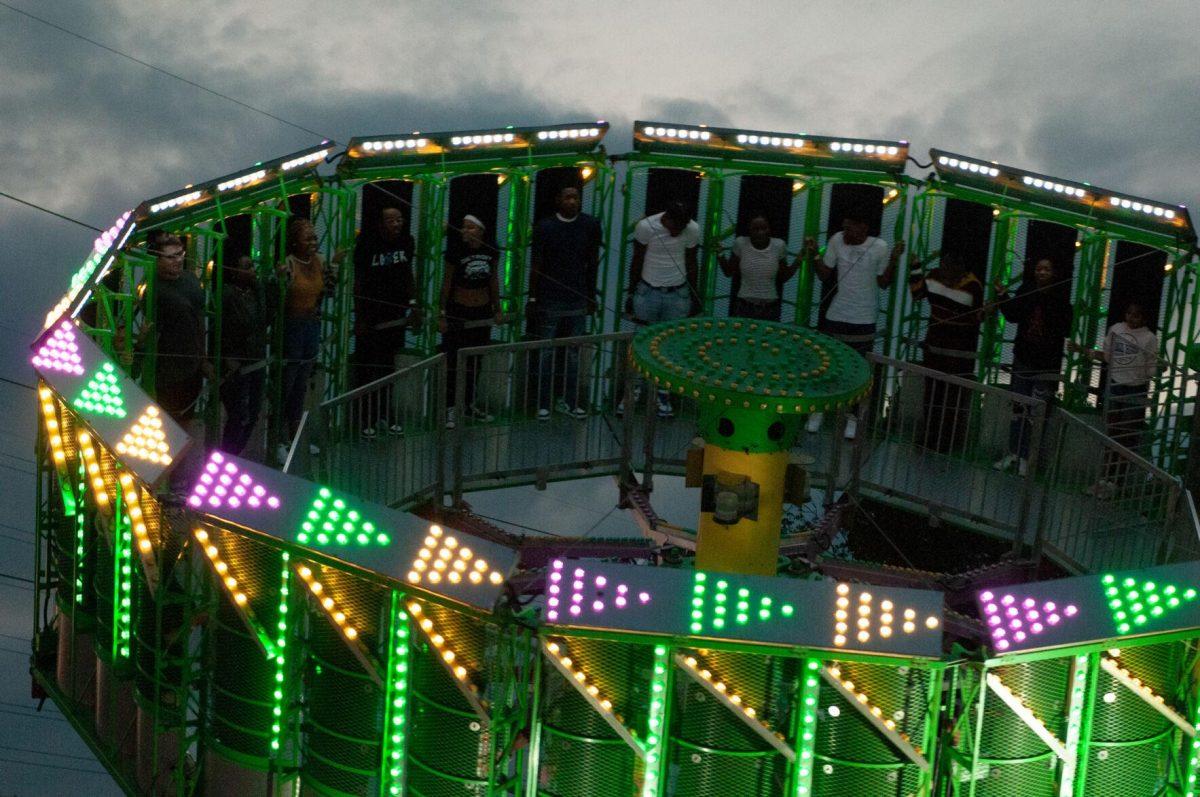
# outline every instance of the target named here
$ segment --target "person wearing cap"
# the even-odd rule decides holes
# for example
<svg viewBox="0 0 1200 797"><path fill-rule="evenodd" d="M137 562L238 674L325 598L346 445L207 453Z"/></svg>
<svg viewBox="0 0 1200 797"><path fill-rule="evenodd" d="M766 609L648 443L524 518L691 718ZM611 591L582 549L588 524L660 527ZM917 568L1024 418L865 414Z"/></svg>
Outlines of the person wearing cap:
<svg viewBox="0 0 1200 797"><path fill-rule="evenodd" d="M450 239L445 254L445 272L440 295L439 331L442 335L441 349L447 358L447 428L454 428L457 422L456 397L460 350L485 345L491 341L491 323L500 324L499 253L497 247L485 240L486 225L477 217L468 213L462 218L460 236ZM484 422L493 420L492 416L475 404L478 357L468 357L464 365L465 414L469 419Z"/></svg>
<svg viewBox="0 0 1200 797"><path fill-rule="evenodd" d="M533 230L529 287L528 311L534 336L542 340L582 336L585 332L587 315L595 314L599 252L603 236L600 223L595 217L580 212L581 194L577 185L563 187L557 194L556 213L540 221ZM551 397L555 394L554 411L580 419L587 418L587 410L579 389L579 346L568 346L561 349L547 347L538 350L538 403L537 420L548 421L551 416ZM562 364L557 374L554 365L557 350Z"/></svg>

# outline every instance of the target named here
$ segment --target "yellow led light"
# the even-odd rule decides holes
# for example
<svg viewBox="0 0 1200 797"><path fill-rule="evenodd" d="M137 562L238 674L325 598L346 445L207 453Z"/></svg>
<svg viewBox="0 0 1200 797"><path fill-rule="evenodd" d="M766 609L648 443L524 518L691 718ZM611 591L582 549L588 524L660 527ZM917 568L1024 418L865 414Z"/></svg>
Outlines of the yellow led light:
<svg viewBox="0 0 1200 797"><path fill-rule="evenodd" d="M460 559L453 562L452 566L453 570L457 571L460 573L467 569L467 565L465 561Z"/></svg>
<svg viewBox="0 0 1200 797"><path fill-rule="evenodd" d="M356 639L358 634L357 630L353 627L347 626L344 631L346 637L352 640Z"/></svg>
<svg viewBox="0 0 1200 797"><path fill-rule="evenodd" d="M244 606L247 602L247 598L245 594L240 592L234 593L234 598L235 602L240 606Z"/></svg>
<svg viewBox="0 0 1200 797"><path fill-rule="evenodd" d="M326 610L331 610L334 608L334 602L331 598L327 596L322 600L322 604Z"/></svg>
<svg viewBox="0 0 1200 797"><path fill-rule="evenodd" d="M220 560L216 560L214 566L216 570L220 575L224 576L228 568L228 566L224 561Z"/></svg>
<svg viewBox="0 0 1200 797"><path fill-rule="evenodd" d="M423 572L427 570L428 566L427 562L421 559L419 559L414 561L413 565L415 570L419 572Z"/></svg>
<svg viewBox="0 0 1200 797"><path fill-rule="evenodd" d="M478 584L482 582L483 578L481 574L477 571L471 571L468 576L470 581L474 584Z"/></svg>
<svg viewBox="0 0 1200 797"><path fill-rule="evenodd" d="M748 717L753 718L756 716L756 712L754 708L749 706L745 706L743 710Z"/></svg>
<svg viewBox="0 0 1200 797"><path fill-rule="evenodd" d="M457 539L452 536L448 536L444 542L445 546L452 549L457 547L458 543Z"/></svg>
<svg viewBox="0 0 1200 797"><path fill-rule="evenodd" d="M905 622L903 626L904 633L914 633L916 625L912 622Z"/></svg>
<svg viewBox="0 0 1200 797"><path fill-rule="evenodd" d="M560 660L564 667L570 668L572 665L572 659L568 656L563 656Z"/></svg>
<svg viewBox="0 0 1200 797"><path fill-rule="evenodd" d="M461 666L457 666L454 670L455 676L460 680L464 680L467 675L467 670Z"/></svg>
<svg viewBox="0 0 1200 797"><path fill-rule="evenodd" d="M138 541L139 550L144 554L149 554L152 549L152 545L149 540L143 538Z"/></svg>
<svg viewBox="0 0 1200 797"><path fill-rule="evenodd" d="M882 626L879 630L880 635L884 638L889 638L892 634L892 630L890 626Z"/></svg>
<svg viewBox="0 0 1200 797"><path fill-rule="evenodd" d="M864 593L860 593L859 598L860 603L870 603L872 600L872 594L865 592Z"/></svg>
<svg viewBox="0 0 1200 797"><path fill-rule="evenodd" d="M468 548L464 547L459 550L459 557L464 560L469 560L473 556L473 552Z"/></svg>
<svg viewBox="0 0 1200 797"><path fill-rule="evenodd" d="M834 637L834 644L838 647L842 647L846 644L846 640L845 636L839 634Z"/></svg>
<svg viewBox="0 0 1200 797"><path fill-rule="evenodd" d="M430 533L435 537L439 537L442 535L443 531L440 526L435 524L430 526Z"/></svg>
<svg viewBox="0 0 1200 797"><path fill-rule="evenodd" d="M586 680L586 674L582 671L576 671L574 675L576 681L582 682Z"/></svg>
<svg viewBox="0 0 1200 797"><path fill-rule="evenodd" d="M445 640L443 636L437 633L433 633L430 638L432 642L435 646L440 647L444 644Z"/></svg>
<svg viewBox="0 0 1200 797"><path fill-rule="evenodd" d="M209 536L207 532L203 529L199 529L194 532L196 539L202 543L207 542Z"/></svg>
<svg viewBox="0 0 1200 797"><path fill-rule="evenodd" d="M429 572L428 576L431 583L439 583L442 577L440 572L436 570Z"/></svg>
<svg viewBox="0 0 1200 797"><path fill-rule="evenodd" d="M450 583L456 584L461 582L461 575L457 572L451 571L447 577Z"/></svg>
<svg viewBox="0 0 1200 797"><path fill-rule="evenodd" d="M734 694L729 696L730 702L736 705L740 705L742 701L739 695Z"/></svg>
<svg viewBox="0 0 1200 797"><path fill-rule="evenodd" d="M303 579L308 580L312 575L312 571L306 566L302 566L299 570L300 575Z"/></svg>
<svg viewBox="0 0 1200 797"><path fill-rule="evenodd" d="M231 590L237 587L237 580L232 576L226 576L224 580L225 586Z"/></svg>
<svg viewBox="0 0 1200 797"><path fill-rule="evenodd" d="M938 618L931 616L925 620L925 626L929 629L936 629L939 624Z"/></svg>
<svg viewBox="0 0 1200 797"><path fill-rule="evenodd" d="M547 649L553 654L557 654L560 649L557 643L553 642L549 642L547 645Z"/></svg>
<svg viewBox="0 0 1200 797"><path fill-rule="evenodd" d="M916 618L916 614L915 610L911 609L906 609L904 612L904 618L907 620L913 620Z"/></svg>
<svg viewBox="0 0 1200 797"><path fill-rule="evenodd" d="M432 621L427 618L423 618L420 623L422 630L428 631L432 629L433 625Z"/></svg>
<svg viewBox="0 0 1200 797"><path fill-rule="evenodd" d="M421 560L427 560L432 558L432 552L427 548L422 548L418 555Z"/></svg>
<svg viewBox="0 0 1200 797"><path fill-rule="evenodd" d="M839 583L837 586L836 591L838 595L848 595L850 591L849 585L845 583Z"/></svg>
<svg viewBox="0 0 1200 797"><path fill-rule="evenodd" d="M492 571L489 576L489 581L494 585L499 585L503 580L503 576L497 571Z"/></svg>
<svg viewBox="0 0 1200 797"><path fill-rule="evenodd" d="M588 693L594 697L598 695L599 690L598 687L592 684L587 687Z"/></svg>
<svg viewBox="0 0 1200 797"><path fill-rule="evenodd" d="M407 575L408 580L413 583L420 583L420 574L414 571L410 571Z"/></svg>
<svg viewBox="0 0 1200 797"><path fill-rule="evenodd" d="M442 655L443 660L449 663L453 663L455 659L455 653L451 650L445 650Z"/></svg>
<svg viewBox="0 0 1200 797"><path fill-rule="evenodd" d="M858 632L857 638L860 643L865 643L870 640L870 635L866 630Z"/></svg>

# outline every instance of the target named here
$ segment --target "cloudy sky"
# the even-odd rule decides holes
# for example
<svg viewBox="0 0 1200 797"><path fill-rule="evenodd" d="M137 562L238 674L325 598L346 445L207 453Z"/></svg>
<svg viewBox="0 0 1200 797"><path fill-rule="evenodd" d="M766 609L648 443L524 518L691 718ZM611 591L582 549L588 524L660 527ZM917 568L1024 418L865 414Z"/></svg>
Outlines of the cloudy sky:
<svg viewBox="0 0 1200 797"><path fill-rule="evenodd" d="M435 130L601 118L613 123L609 149L623 150L634 118L910 140L917 155L936 146L1150 197L1196 205L1200 169L1200 50L1195 45L1196 11L1193 3L1056 2L952 3L915 0L882 12L880 2L764 0L751 4L507 2L268 2L197 0L187 3L84 0L4 0L0 10L0 189L101 227L138 201L315 142L311 135L130 61L4 7L13 6L339 141L357 133ZM30 624L28 585L0 580L0 795L100 794L95 776L13 763L52 761L23 747L83 757L57 760L74 769L96 769L62 720L30 716L24 656ZM0 330L6 343L0 356L0 378L31 382L22 349L86 252L94 233L0 198ZM0 571L24 576L32 572L31 395L0 382L0 502Z"/></svg>

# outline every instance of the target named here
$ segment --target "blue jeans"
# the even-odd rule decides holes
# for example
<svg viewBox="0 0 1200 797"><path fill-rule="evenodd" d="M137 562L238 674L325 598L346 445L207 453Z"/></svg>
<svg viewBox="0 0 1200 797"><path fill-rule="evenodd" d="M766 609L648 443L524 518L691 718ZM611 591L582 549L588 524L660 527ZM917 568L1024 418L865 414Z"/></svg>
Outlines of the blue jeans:
<svg viewBox="0 0 1200 797"><path fill-rule="evenodd" d="M319 350L320 334L320 323L319 319L299 318L287 318L284 322L283 339L282 400L284 417L289 437L295 434L302 418L308 386Z"/></svg>
<svg viewBox="0 0 1200 797"><path fill-rule="evenodd" d="M1010 388L1011 392L1045 402L1047 406L1053 401L1057 387L1053 372L1047 374L1021 370L1014 365ZM1032 421L1028 404L1013 403L1012 408L1013 417L1010 422L1008 453L1017 455L1021 459L1029 460Z"/></svg>
<svg viewBox="0 0 1200 797"><path fill-rule="evenodd" d="M578 392L578 377L580 354L578 346L546 347L538 350L538 383L537 392L539 409L550 409L553 397L557 395L562 397L571 408L582 407L583 401ZM550 305L538 308L538 314L533 320L533 334L537 339L544 340L581 336L585 333L586 310L569 310L556 308ZM560 369L555 368L556 358L561 363Z"/></svg>
<svg viewBox="0 0 1200 797"><path fill-rule="evenodd" d="M221 388L221 398L226 410L226 423L223 431L221 448L226 452L235 455L240 455L248 442L258 419L262 403L266 372L265 367L245 373L239 372L229 375Z"/></svg>
<svg viewBox="0 0 1200 797"><path fill-rule="evenodd" d="M633 310L635 318L639 321L648 324L688 317L691 307L691 299L687 283L671 288L655 288L641 280L635 288L633 299Z"/></svg>

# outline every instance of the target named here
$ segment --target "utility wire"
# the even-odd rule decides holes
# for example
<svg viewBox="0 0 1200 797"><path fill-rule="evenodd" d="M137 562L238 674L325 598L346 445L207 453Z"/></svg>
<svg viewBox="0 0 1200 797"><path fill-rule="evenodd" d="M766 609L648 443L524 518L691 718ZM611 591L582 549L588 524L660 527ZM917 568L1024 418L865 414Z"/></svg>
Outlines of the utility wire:
<svg viewBox="0 0 1200 797"><path fill-rule="evenodd" d="M49 209L30 201L0 190L0 195L11 200L56 217L60 219L86 228L98 232L104 232L103 229L90 224ZM0 1L0 5L8 5Z"/></svg>
<svg viewBox="0 0 1200 797"><path fill-rule="evenodd" d="M83 768L60 765L56 765L28 762L17 759L5 758L0 758L0 762L54 770L78 772L87 774L104 775L110 774L104 770Z"/></svg>
<svg viewBox="0 0 1200 797"><path fill-rule="evenodd" d="M241 107L263 115L281 123L322 139L333 140L329 137L270 112L198 83L171 71L162 68L64 27L42 17L38 16L0 0L0 6L22 15L68 35L93 45L113 54L126 59L160 74L173 78L202 91L235 104Z"/></svg>
<svg viewBox="0 0 1200 797"><path fill-rule="evenodd" d="M0 578L4 578L20 582L24 582L30 584L36 583L31 579L24 577L1 572L0 573Z"/></svg>

